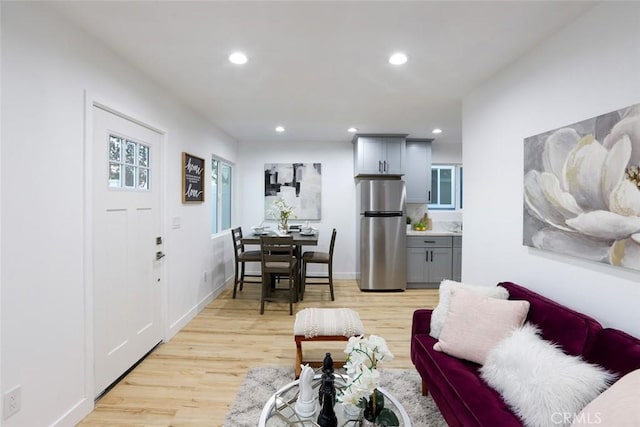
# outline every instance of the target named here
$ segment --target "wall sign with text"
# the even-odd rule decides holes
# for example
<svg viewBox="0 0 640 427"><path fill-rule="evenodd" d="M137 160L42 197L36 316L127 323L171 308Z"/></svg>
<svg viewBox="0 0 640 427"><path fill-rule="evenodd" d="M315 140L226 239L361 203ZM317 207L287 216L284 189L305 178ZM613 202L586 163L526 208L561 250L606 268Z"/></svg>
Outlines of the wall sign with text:
<svg viewBox="0 0 640 427"><path fill-rule="evenodd" d="M203 159L184 152L182 154L182 203L200 202L204 202L204 193L205 161Z"/></svg>

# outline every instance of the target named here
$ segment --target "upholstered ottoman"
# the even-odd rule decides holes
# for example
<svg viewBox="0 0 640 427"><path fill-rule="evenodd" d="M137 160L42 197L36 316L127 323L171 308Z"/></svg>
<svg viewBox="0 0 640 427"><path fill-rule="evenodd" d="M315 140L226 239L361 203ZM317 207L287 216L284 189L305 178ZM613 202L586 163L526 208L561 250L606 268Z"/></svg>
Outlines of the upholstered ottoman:
<svg viewBox="0 0 640 427"><path fill-rule="evenodd" d="M298 378L301 372L301 364L307 363L313 367L321 367L322 361L307 361L303 360L302 349L302 341L347 341L350 337L364 335L364 327L357 312L351 309L345 308L307 308L297 312L294 327L294 338L296 345L296 359L295 370L296 378ZM334 367L340 367L344 364L335 360Z"/></svg>

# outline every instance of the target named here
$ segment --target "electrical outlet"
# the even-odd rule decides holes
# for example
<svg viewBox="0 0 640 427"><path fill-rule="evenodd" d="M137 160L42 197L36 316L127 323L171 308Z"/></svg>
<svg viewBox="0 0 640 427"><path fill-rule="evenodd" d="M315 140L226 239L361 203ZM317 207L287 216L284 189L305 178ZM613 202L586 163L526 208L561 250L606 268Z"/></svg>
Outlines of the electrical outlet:
<svg viewBox="0 0 640 427"><path fill-rule="evenodd" d="M19 385L14 388L4 393L3 406L4 419L6 419L13 415L19 411L21 407L21 386Z"/></svg>

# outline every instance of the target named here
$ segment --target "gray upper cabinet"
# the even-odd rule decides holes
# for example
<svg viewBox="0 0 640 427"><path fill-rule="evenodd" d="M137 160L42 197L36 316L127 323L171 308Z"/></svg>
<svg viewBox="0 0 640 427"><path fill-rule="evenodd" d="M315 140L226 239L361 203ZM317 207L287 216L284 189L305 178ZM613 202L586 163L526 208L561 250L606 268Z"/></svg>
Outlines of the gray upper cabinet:
<svg viewBox="0 0 640 427"><path fill-rule="evenodd" d="M431 187L431 167L432 149L431 147L432 139L428 139L406 138L406 162L405 175L407 203L416 203L425 204L430 203Z"/></svg>
<svg viewBox="0 0 640 427"><path fill-rule="evenodd" d="M355 176L378 175L404 175L405 171L406 155L406 134L356 134L353 139L354 147L354 163Z"/></svg>

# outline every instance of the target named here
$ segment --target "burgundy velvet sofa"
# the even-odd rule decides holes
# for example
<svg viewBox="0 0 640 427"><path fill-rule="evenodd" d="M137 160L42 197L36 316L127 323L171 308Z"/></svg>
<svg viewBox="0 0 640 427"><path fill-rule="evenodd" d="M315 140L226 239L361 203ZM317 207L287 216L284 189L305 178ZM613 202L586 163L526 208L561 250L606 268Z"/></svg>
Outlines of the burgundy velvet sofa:
<svg viewBox="0 0 640 427"><path fill-rule="evenodd" d="M432 350L436 340L429 335L431 309L420 309L415 311L413 318L411 346L411 359L422 379L423 394L430 393L450 427L496 427L522 426L522 422L510 409L498 393L487 385L479 375L479 365ZM622 331L603 327L595 319L568 308L514 283L505 282L498 284L508 289L511 300L526 300L531 303L527 320L540 328L544 339L558 343L568 354L581 356L587 361L598 364L621 376L640 367L640 341Z"/></svg>

